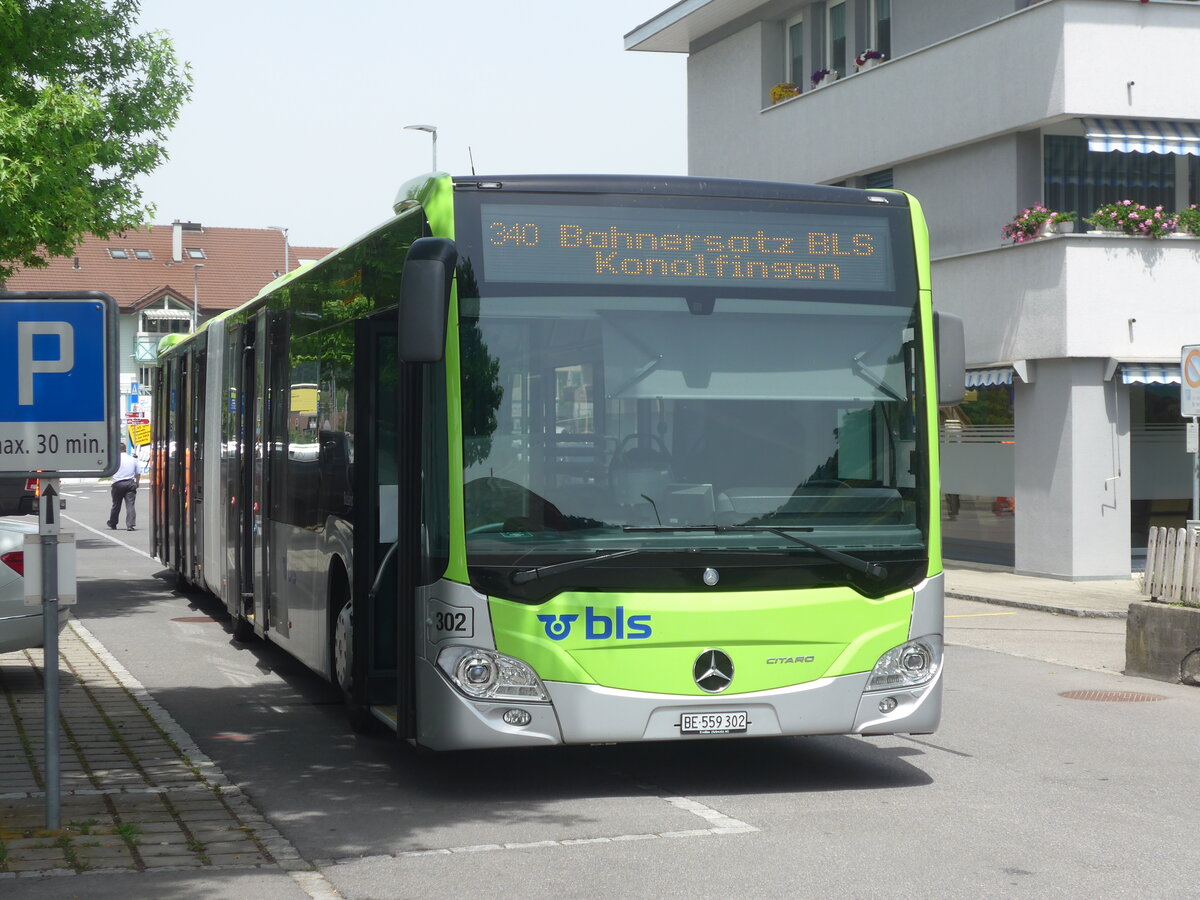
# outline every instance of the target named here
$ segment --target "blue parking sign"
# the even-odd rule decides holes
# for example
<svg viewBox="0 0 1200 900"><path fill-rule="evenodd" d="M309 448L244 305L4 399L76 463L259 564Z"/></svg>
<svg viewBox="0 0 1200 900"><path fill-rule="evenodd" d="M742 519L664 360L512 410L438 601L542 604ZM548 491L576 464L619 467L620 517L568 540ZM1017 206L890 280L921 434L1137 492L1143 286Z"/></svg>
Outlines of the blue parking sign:
<svg viewBox="0 0 1200 900"><path fill-rule="evenodd" d="M117 361L116 352L116 305L112 298L97 292L74 293L0 293L0 474L105 475L115 470Z"/></svg>

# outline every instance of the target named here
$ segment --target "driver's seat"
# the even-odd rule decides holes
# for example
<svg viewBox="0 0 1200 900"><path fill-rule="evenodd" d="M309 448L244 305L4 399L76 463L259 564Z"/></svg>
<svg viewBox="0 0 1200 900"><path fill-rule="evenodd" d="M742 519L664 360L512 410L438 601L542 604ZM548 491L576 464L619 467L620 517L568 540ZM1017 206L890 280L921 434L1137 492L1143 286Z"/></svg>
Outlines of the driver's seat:
<svg viewBox="0 0 1200 900"><path fill-rule="evenodd" d="M659 436L648 434L630 434L623 440L609 463L610 490L616 503L622 506L632 506L645 503L645 495L657 500L661 498L665 490L673 481L671 457Z"/></svg>

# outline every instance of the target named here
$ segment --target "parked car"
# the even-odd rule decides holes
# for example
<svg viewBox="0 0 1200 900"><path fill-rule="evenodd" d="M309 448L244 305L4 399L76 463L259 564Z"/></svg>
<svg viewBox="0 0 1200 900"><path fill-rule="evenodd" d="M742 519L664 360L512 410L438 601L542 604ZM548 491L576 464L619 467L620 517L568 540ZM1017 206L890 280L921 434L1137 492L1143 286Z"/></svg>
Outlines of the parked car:
<svg viewBox="0 0 1200 900"><path fill-rule="evenodd" d="M43 646L43 619L41 606L26 606L24 600L24 539L26 534L38 532L37 525L32 522L10 519L0 519L0 654ZM67 609L59 608L59 631L65 626L68 613Z"/></svg>
<svg viewBox="0 0 1200 900"><path fill-rule="evenodd" d="M37 480L17 475L17 477L0 477L0 516L29 515L36 513L37 488Z"/></svg>

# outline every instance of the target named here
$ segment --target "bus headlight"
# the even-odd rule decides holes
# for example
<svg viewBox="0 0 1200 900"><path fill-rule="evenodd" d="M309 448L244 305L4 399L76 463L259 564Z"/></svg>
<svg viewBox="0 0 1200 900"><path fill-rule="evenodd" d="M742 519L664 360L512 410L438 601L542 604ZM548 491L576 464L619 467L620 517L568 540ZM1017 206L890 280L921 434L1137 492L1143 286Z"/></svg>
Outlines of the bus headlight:
<svg viewBox="0 0 1200 900"><path fill-rule="evenodd" d="M928 635L907 642L884 653L875 665L864 690L872 691L911 687L927 683L935 677L942 665L943 643L941 635Z"/></svg>
<svg viewBox="0 0 1200 900"><path fill-rule="evenodd" d="M545 688L532 668L522 661L491 650L469 647L456 646L444 648L438 655L437 663L457 689L469 697L488 700L516 700L545 701L549 698Z"/></svg>

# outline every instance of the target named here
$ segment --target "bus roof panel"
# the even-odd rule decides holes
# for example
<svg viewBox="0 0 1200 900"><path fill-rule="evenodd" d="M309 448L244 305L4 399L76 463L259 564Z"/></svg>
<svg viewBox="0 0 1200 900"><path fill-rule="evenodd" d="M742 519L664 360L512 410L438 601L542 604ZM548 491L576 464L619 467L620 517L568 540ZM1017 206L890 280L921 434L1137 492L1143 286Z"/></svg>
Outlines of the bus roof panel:
<svg viewBox="0 0 1200 900"><path fill-rule="evenodd" d="M456 176L453 181L457 190L471 189L503 191L509 190L533 193L642 194L861 204L878 203L869 198L886 197L889 206L906 208L909 204L907 195L897 190L868 190L820 185L682 176L580 175L517 175L513 176Z"/></svg>

